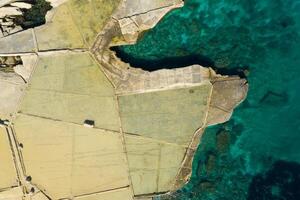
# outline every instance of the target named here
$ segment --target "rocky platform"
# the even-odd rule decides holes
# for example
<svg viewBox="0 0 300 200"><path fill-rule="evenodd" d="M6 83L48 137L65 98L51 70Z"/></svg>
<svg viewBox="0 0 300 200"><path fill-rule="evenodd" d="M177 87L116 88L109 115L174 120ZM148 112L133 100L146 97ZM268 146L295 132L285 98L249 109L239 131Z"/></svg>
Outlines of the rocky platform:
<svg viewBox="0 0 300 200"><path fill-rule="evenodd" d="M223 76L215 73L212 69L196 65L175 69L150 72L135 68L121 61L108 47L135 43L141 33L155 26L164 15L171 10L183 6L182 0L146 0L142 3L138 0L62 0L51 0L52 8L46 15L46 24L3 36L0 40L0 120L0 146L1 150L0 161L5 164L0 166L0 198L15 200L27 199L38 200L55 199L96 200L117 200L150 199L154 196L172 192L186 184L191 174L191 166L194 154L201 139L201 135L207 126L227 121L238 104L244 100L248 89L247 81L238 77ZM15 2L6 1L0 9L11 7Z"/></svg>

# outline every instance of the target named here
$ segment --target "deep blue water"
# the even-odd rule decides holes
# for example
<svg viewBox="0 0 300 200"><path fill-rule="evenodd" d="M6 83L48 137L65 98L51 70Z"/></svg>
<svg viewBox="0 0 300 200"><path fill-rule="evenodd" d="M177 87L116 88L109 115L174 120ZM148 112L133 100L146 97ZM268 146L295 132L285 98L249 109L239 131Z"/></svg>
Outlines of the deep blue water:
<svg viewBox="0 0 300 200"><path fill-rule="evenodd" d="M193 164L193 174L190 182L186 187L165 199L214 199L235 200L239 199L256 200L282 199L293 200L300 200L300 53L300 0L186 0L183 8L172 11L153 29L147 32L137 44L115 49L120 57L125 61L130 62L132 66L152 70L179 67L198 63L204 66L211 66L221 73L237 73L239 68L248 69L249 73L247 77L250 87L247 99L236 109L230 121L224 124L208 128L204 136Z"/></svg>

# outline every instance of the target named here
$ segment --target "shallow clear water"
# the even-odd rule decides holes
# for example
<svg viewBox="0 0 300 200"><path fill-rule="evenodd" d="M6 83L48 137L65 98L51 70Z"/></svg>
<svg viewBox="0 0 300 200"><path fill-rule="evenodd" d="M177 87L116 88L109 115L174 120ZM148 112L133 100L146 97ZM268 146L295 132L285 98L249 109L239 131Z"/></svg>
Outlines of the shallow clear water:
<svg viewBox="0 0 300 200"><path fill-rule="evenodd" d="M172 11L152 30L148 31L136 45L120 47L116 50L121 58L135 66L150 70L178 67L198 63L207 66L212 66L220 72L227 71L234 73L236 68L245 68L249 70L248 80L250 87L246 101L236 109L230 122L209 128L205 134L193 164L193 174L190 183L181 190L165 199L233 199L300 199L300 54L300 0L186 0L183 8Z"/></svg>

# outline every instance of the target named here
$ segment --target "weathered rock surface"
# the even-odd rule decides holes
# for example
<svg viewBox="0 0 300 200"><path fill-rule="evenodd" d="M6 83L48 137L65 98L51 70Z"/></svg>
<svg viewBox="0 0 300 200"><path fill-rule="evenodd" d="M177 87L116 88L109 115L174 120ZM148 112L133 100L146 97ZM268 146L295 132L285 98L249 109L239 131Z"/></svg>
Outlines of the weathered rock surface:
<svg viewBox="0 0 300 200"><path fill-rule="evenodd" d="M0 195L0 199L11 200L23 200L23 192L21 187L13 187L15 188L10 188L1 192Z"/></svg>
<svg viewBox="0 0 300 200"><path fill-rule="evenodd" d="M29 54L27 55L22 55L20 58L22 62L22 64L19 64L14 67L14 72L20 76L22 77L25 82L28 82L33 71L33 70L37 63L38 57L36 54Z"/></svg>
<svg viewBox="0 0 300 200"><path fill-rule="evenodd" d="M26 29L41 25L45 21L44 16L51 7L51 3L44 0L27 1L25 0L2 0L0 3L0 38L5 37ZM60 4L56 0L54 3L55 5Z"/></svg>
<svg viewBox="0 0 300 200"><path fill-rule="evenodd" d="M37 60L37 56L33 54L32 55L12 56L4 56L0 57L0 97L0 119L10 119L14 116L20 101L20 99L24 92L26 87L26 84L29 79Z"/></svg>
<svg viewBox="0 0 300 200"><path fill-rule="evenodd" d="M14 115L17 106L24 91L25 87L25 85L23 79L17 75L13 73L9 73L1 72L0 70L0 118L3 119L9 119Z"/></svg>
<svg viewBox="0 0 300 200"><path fill-rule="evenodd" d="M14 19L17 17L22 15L23 14L21 10L22 9L28 9L32 6L30 4L18 2L12 3L12 5L9 5L8 3L12 2L15 2L13 1L7 1L4 0L4 2L3 4L1 0L0 5L0 38L17 32L22 30L23 29L19 26L15 24ZM6 5L5 2L7 3L7 4ZM4 6L5 5L5 7L1 7Z"/></svg>
<svg viewBox="0 0 300 200"><path fill-rule="evenodd" d="M136 0L132 1L123 1L120 5L119 9L112 17L117 20L125 43L135 43L137 39L139 34L146 30L153 28L163 16L171 10L179 7L183 6L182 0L170 0L160 1L146 0L142 2ZM114 45L121 45L117 41Z"/></svg>
<svg viewBox="0 0 300 200"><path fill-rule="evenodd" d="M65 0L52 0L53 9L48 13L45 25L0 38L0 62L5 63L5 69L11 71L0 71L0 123L3 127L0 137L1 147L6 146L7 156L0 159L0 163L8 163L2 166L11 169L10 163L16 168L9 174L0 174L0 198L4 196L8 199L22 199L22 195L31 200L61 199L90 200L115 200L150 199L157 194L171 192L183 186L189 180L193 157L205 128L209 125L228 121L234 108L246 97L248 86L246 80L236 77L230 77L217 74L211 69L196 65L175 69L167 69L149 72L134 68L120 60L108 47L115 45L134 43L141 32L153 27L167 12L184 4L181 0L147 0L142 2L138 0L95 0L87 1ZM28 6L20 3L12 3L17 7ZM86 121L90 122L92 126L84 127ZM2 186L1 180L7 180Z"/></svg>

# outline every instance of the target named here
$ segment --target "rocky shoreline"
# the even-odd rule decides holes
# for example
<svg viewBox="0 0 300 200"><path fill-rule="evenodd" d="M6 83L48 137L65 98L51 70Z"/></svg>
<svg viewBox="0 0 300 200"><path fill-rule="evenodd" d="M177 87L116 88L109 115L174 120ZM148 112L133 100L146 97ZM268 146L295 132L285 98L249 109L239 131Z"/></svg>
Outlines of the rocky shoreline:
<svg viewBox="0 0 300 200"><path fill-rule="evenodd" d="M174 69L166 69L150 72L138 68L134 68L120 60L110 48L112 46L135 43L143 32L155 26L163 16L171 10L183 6L183 2L179 0L157 1L145 1L142 7L138 1L125 1L105 3L99 0L95 8L89 4L71 0L67 1L51 1L53 8L46 16L46 24L13 34L15 28L0 37L0 43L3 47L0 51L0 81L7 84L1 84L0 101L0 119L9 120L10 136L16 143L28 146L38 146L44 143L57 141L52 134L61 130L63 134L68 134L66 127L73 127L69 130L81 130L86 140L90 141L94 134L84 134L90 130L81 128L82 122L87 120L95 122L95 127L91 127L92 131L100 131L110 145L102 144L104 149L110 149L113 145L120 148L108 151L117 151L124 165L118 168L123 174L112 174L103 178L99 174L107 174L110 169L118 166L113 162L108 164L109 168L100 164L117 158L102 156L86 156L83 164L96 162L102 170L91 171L94 175L87 175L90 181L90 187L75 181L71 183L44 181L55 175L61 181L65 173L76 174L63 166L56 173L41 171L32 160L31 156L41 159L38 163L57 170L56 164L44 160L46 150L33 151L20 148L13 155L22 154L22 157L14 157L32 173L33 181L25 179L30 175L15 164L19 175L19 187L33 200L62 198L79 199L93 199L86 192L101 197L111 190L110 195L120 195L113 199L118 200L125 193L129 199L151 198L159 194L174 192L189 181L191 174L193 157L201 139L202 134L207 126L224 122L229 119L235 107L245 99L248 89L247 81L237 76L223 76L215 73L213 69L195 65ZM26 138L27 132L38 137L43 134L41 141ZM57 152L66 150L59 144L54 144ZM55 159L60 160L59 153L51 155ZM74 152L66 152L67 155L80 156ZM45 130L40 128L41 123L47 124ZM101 143L102 139L94 141L96 146ZM80 169L77 174L85 173L86 169ZM86 12L93 8L97 10L95 13ZM18 3L19 7L13 8L16 13L22 4ZM32 129L40 131L36 136ZM149 151L158 152L148 156ZM98 11L105 13L99 17ZM162 132L152 132L153 128ZM104 181L99 187L96 183ZM81 151L86 151L91 147L87 147ZM60 192L60 187L67 188ZM0 197L7 195L0 192ZM69 143L68 136L64 142ZM172 156L172 151L178 152ZM78 184L75 190L73 184ZM138 152L144 152L141 156ZM154 167L148 169L149 165Z"/></svg>

